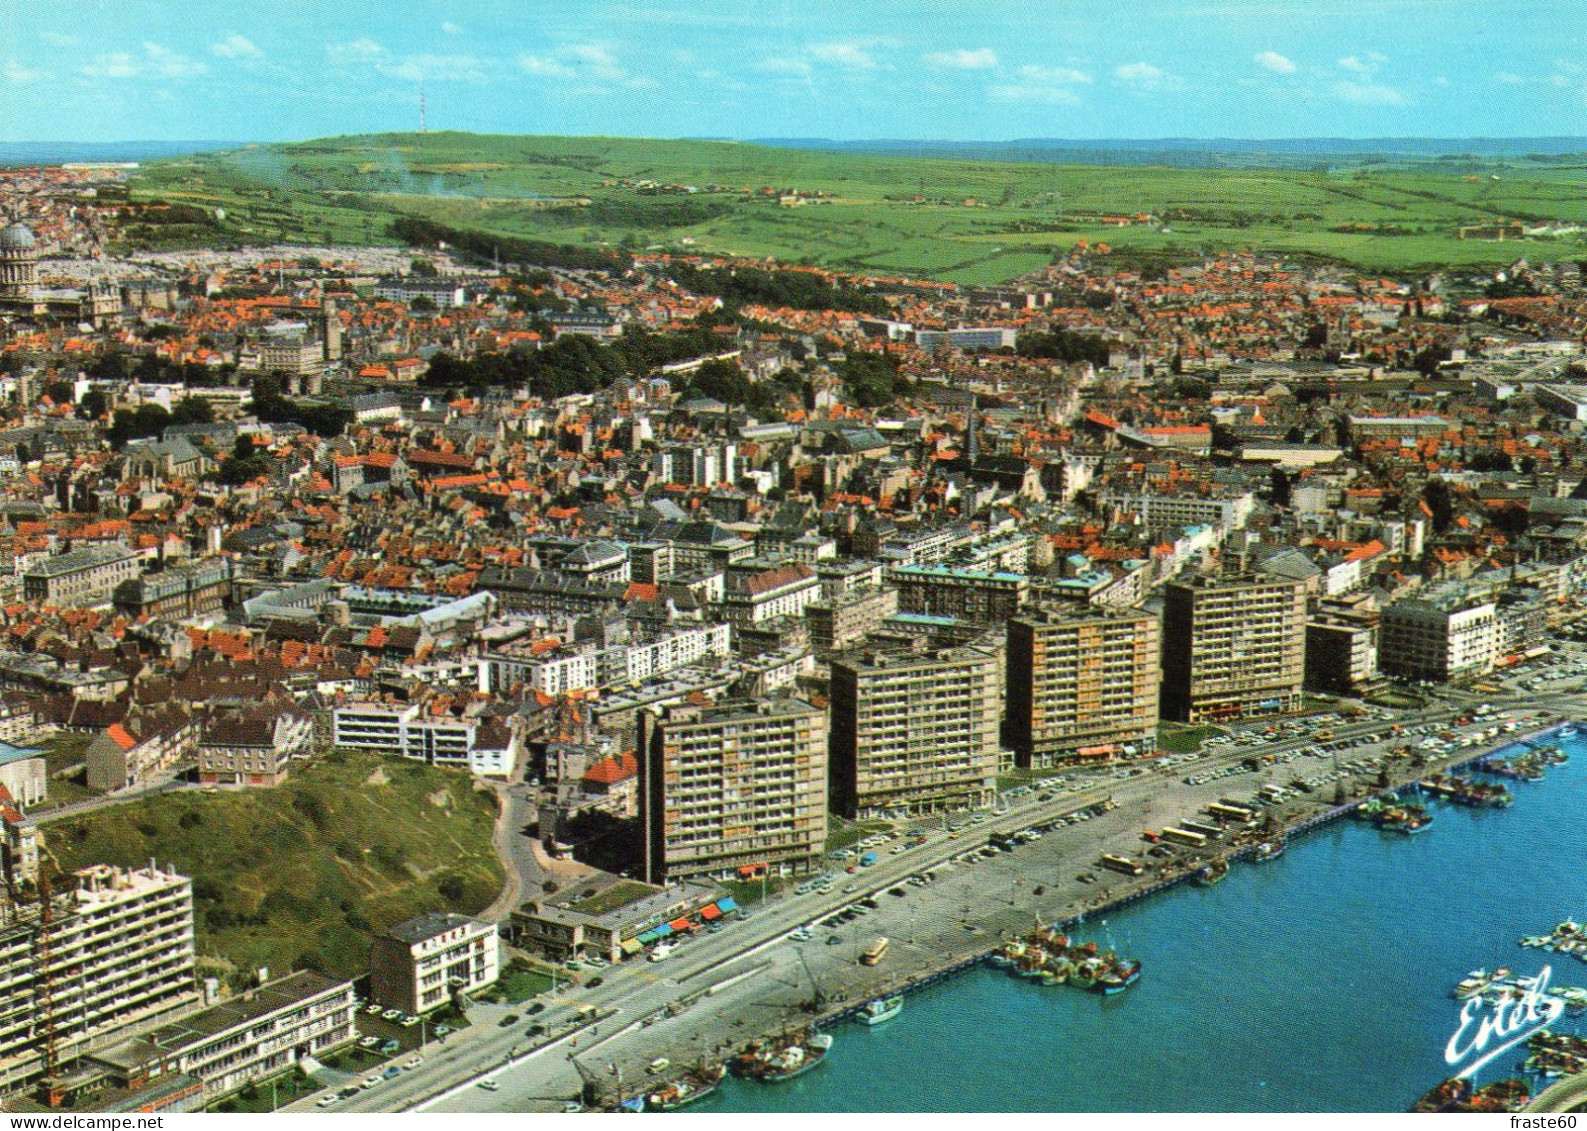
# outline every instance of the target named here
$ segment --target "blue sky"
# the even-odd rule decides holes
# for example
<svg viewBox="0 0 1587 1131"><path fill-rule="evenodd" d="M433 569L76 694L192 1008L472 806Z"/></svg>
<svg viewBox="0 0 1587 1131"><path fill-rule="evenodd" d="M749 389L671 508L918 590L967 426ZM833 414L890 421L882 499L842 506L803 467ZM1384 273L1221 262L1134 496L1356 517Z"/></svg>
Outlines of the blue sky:
<svg viewBox="0 0 1587 1131"><path fill-rule="evenodd" d="M913 0L722 0L602 2L574 0L257 0L250 4L139 0L0 0L0 140L289 139L415 127L420 77L427 95L430 127L500 132L658 136L1002 139L1024 137L1587 136L1587 47L1581 3L1454 0L1051 0L1030 4Z"/></svg>

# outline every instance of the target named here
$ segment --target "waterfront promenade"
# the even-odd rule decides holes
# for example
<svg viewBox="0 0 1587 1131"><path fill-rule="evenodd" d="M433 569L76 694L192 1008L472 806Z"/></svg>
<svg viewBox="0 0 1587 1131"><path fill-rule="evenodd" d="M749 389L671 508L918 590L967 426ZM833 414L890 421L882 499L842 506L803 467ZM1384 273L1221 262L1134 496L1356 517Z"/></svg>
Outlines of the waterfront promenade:
<svg viewBox="0 0 1587 1131"><path fill-rule="evenodd" d="M837 1014L907 981L928 977L986 953L1000 937L1028 929L1038 915L1048 922L1109 905L1162 881L1134 881L1096 867L1103 850L1142 856L1141 829L1172 823L1224 795L1247 796L1264 782L1281 783L1328 768L1328 759L1300 760L1191 787L1174 775L1158 775L1106 782L1046 805L1031 804L972 827L953 840L938 833L927 846L883 861L854 878L858 889L825 900L812 896L783 899L756 910L754 920L692 942L664 964L637 964L612 973L600 991L575 988L542 1016L553 1026L577 1009L618 1010L598 1026L505 1066L508 1049L526 1045L522 1035L478 1023L468 1050L448 1051L450 1095L431 1100L444 1086L404 1077L356 1098L337 1110L388 1110L422 1103L435 1110L521 1110L555 1105L577 1093L582 1079L569 1054L598 1069L609 1095L620 1068L630 1093L649 1059L663 1054L679 1065L733 1051L754 1035L806 1020L819 984L822 1014ZM1111 792L1118 808L1086 823L1055 831L1032 845L970 865L941 866L943 861L985 844L990 833L1027 827L1067 810L1105 800ZM904 886L904 897L877 894L878 907L867 916L798 946L786 940L786 932L874 892L884 893L910 874L935 868L940 879L928 887ZM1332 808L1331 786L1287 809L1287 822L1315 820ZM857 953L882 934L894 941L887 960L876 969L858 966ZM496 1074L502 1087L494 1093L468 1086L456 1076L465 1062L478 1074ZM1240 762L1243 753L1233 752L1194 762L1195 774ZM1407 717L1406 722L1442 721L1460 710L1451 706ZM1341 736L1385 730L1382 723L1341 728ZM1357 797L1377 790L1375 781L1355 780L1350 788ZM1430 765L1401 773L1401 779L1423 776L1437 767ZM1281 755L1305 739L1262 748ZM1080 871L1098 875L1094 885L1077 881ZM1481 750L1462 750L1452 761L1465 761ZM1517 741L1519 733L1492 744Z"/></svg>

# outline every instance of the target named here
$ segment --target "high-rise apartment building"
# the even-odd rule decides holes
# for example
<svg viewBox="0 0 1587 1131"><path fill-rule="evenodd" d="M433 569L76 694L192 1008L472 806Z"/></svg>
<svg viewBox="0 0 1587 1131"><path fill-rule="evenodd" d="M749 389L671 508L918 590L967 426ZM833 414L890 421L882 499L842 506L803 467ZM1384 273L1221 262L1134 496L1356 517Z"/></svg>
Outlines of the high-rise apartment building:
<svg viewBox="0 0 1587 1131"><path fill-rule="evenodd" d="M1021 767L1108 760L1143 755L1155 749L1160 671L1159 621L1154 615L1137 610L1112 611L1094 607L1064 605L1037 609L1010 621L1007 628L1007 685L1008 737Z"/></svg>
<svg viewBox="0 0 1587 1131"><path fill-rule="evenodd" d="M700 875L727 874L760 866L806 872L819 861L825 843L828 776L826 712L796 697L726 702L710 706L681 705L643 711L639 714L640 806L644 832L644 880L654 883Z"/></svg>
<svg viewBox="0 0 1587 1131"><path fill-rule="evenodd" d="M1161 711L1164 718L1187 722L1213 721L1299 709L1304 672L1307 601L1305 582L1266 577L1223 578L1201 574L1172 582L1164 590L1162 657Z"/></svg>
<svg viewBox="0 0 1587 1131"><path fill-rule="evenodd" d="M75 873L74 887L50 895L47 917L42 902L11 905L0 917L0 1089L9 1090L43 1076L50 1053L60 1064L119 1029L192 1005L197 1001L191 886L187 877L153 867L135 872L98 864Z"/></svg>
<svg viewBox="0 0 1587 1131"><path fill-rule="evenodd" d="M1413 599L1396 601L1381 611L1379 665L1384 672L1409 679L1443 682L1453 677L1489 670L1500 655L1501 629L1495 601L1464 597L1457 593L1433 599Z"/></svg>
<svg viewBox="0 0 1587 1131"><path fill-rule="evenodd" d="M997 648L962 646L936 651L923 643L914 648L853 653L834 658L831 664L831 798L833 811L851 818L896 811L918 814L987 806L993 798L999 762L1003 672L1002 656Z"/></svg>

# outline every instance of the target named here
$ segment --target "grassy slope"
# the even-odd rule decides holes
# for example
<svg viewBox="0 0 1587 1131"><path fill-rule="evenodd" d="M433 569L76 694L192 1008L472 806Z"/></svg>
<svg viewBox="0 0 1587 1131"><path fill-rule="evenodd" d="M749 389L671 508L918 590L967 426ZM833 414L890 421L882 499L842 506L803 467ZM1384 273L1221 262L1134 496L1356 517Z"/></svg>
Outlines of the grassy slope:
<svg viewBox="0 0 1587 1131"><path fill-rule="evenodd" d="M221 238L380 243L390 215L407 212L470 228L572 243L615 244L625 237L678 249L686 236L696 249L973 282L1003 280L1034 268L1082 238L1139 249L1186 253L1235 248L1286 250L1334 257L1371 270L1402 271L1420 266L1503 264L1523 255L1550 260L1587 255L1587 243L1575 238L1497 242L1457 240L1455 226L1530 217L1587 222L1586 168L1560 165L1503 167L1498 179L1417 170L1317 172L1070 166L821 153L732 143L437 133L338 138L154 162L136 181L135 194L226 209ZM721 207L723 214L680 227L634 220L593 222L584 210L547 208L545 198L579 196L644 212L680 197L642 197L602 180L624 177L742 188L769 186L827 191L835 201L792 209L734 194L700 194L689 199ZM1074 214L1147 211L1171 215L1176 208L1190 212L1166 233L1147 227L1110 228ZM1335 231L1345 225L1379 230ZM917 192L932 203L909 202Z"/></svg>
<svg viewBox="0 0 1587 1131"><path fill-rule="evenodd" d="M332 972L350 976L366 969L371 932L426 910L478 911L499 892L503 873L490 844L496 804L490 794L476 791L467 775L408 762L340 752L318 759L277 789L207 794L191 791L118 806L47 826L48 847L66 869L100 861L139 866L153 858L195 878L195 915L200 955L218 956L245 972L262 965L284 972L302 955L313 954ZM440 883L450 876L462 881L462 896L448 901L439 892Z"/></svg>

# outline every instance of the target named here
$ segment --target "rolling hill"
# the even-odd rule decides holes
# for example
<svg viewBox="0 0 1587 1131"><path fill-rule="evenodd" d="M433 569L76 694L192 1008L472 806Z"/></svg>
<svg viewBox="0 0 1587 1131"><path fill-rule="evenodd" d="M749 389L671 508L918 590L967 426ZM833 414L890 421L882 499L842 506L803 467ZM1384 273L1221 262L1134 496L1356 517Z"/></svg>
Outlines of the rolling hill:
<svg viewBox="0 0 1587 1131"><path fill-rule="evenodd" d="M807 150L735 142L428 133L369 135L247 147L152 162L133 181L134 198L194 205L217 217L207 229L183 232L182 239L217 244L287 241L309 245L391 243L390 220L407 214L478 232L595 248L649 249L765 257L862 273L900 274L970 283L1000 282L1037 268L1081 241L1101 242L1134 257L1188 259L1224 249L1256 249L1336 260L1369 271L1406 273L1439 267L1494 267L1524 257L1549 260L1587 258L1587 244L1573 226L1587 223L1587 164L1563 153L1529 160L1465 155L1453 173L1434 161L1378 169L1367 156L1334 169L1119 166ZM1514 239L1461 238L1459 228L1517 222L1549 233Z"/></svg>

